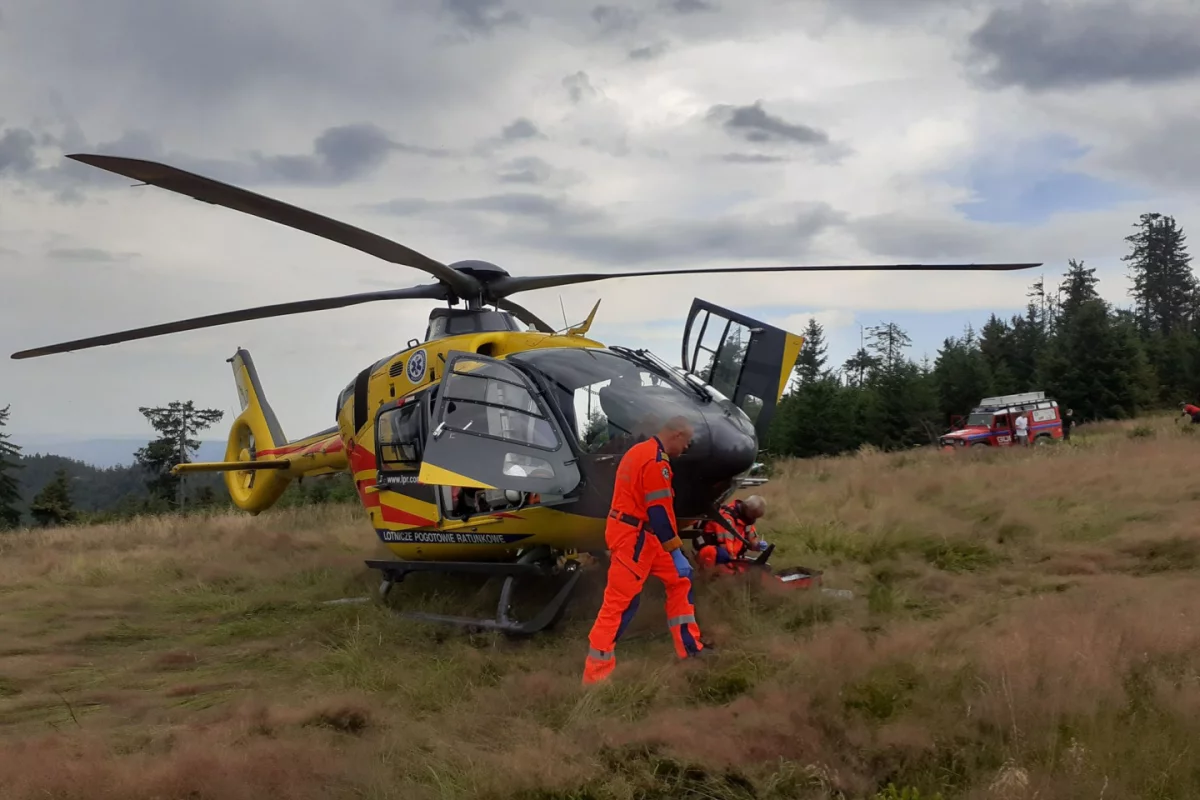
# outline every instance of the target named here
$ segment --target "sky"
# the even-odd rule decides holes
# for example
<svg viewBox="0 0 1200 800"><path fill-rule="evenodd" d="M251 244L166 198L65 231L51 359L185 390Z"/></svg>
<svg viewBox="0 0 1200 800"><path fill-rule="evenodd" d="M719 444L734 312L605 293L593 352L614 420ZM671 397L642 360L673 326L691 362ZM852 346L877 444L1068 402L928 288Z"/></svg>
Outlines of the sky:
<svg viewBox="0 0 1200 800"><path fill-rule="evenodd" d="M155 160L245 187L389 237L440 261L486 259L517 275L711 266L1018 261L1045 265L1020 273L856 273L630 278L526 293L513 298L555 325L581 321L598 298L602 301L591 335L607 343L646 347L677 364L686 311L696 296L799 333L811 316L826 326L831 365L850 357L866 327L894 320L912 336L912 358L933 357L944 338L1023 309L1033 280L1056 283L1072 257L1096 268L1104 298L1128 306L1124 239L1142 212L1172 214L1185 230L1199 217L1200 8L1188 0L1001 2L994 0L649 0L600 4L570 0L350 0L337 4L184 0L153 4L124 0L41 0L0 10L0 407L11 405L10 431L21 436L119 436L151 433L137 408L188 399L234 416L238 406L228 359L238 346L249 349L286 435L293 439L334 424L335 396L361 368L421 337L434 301L395 301L245 323L27 360L8 359L17 350L176 319L252 306L428 283L428 275L299 231L65 160L65 153L107 153Z"/></svg>

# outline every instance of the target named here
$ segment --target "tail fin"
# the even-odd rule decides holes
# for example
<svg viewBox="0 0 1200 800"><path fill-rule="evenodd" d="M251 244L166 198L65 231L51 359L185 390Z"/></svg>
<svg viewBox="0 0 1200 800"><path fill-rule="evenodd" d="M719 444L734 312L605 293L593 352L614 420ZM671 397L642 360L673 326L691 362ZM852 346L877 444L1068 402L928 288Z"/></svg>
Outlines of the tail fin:
<svg viewBox="0 0 1200 800"><path fill-rule="evenodd" d="M267 401L250 353L241 347L229 361L232 366L242 412L234 421L229 434L225 457L225 462L243 462L259 460L259 453L276 449L286 444L287 440L273 410ZM225 471L225 482L232 499L237 506L253 514L266 509L278 499L290 482L290 477L280 469ZM274 460L273 455L268 455L266 460Z"/></svg>
<svg viewBox="0 0 1200 800"><path fill-rule="evenodd" d="M285 444L287 440L273 410L267 401L257 372L249 351L239 348L235 355L227 361L232 364L236 386L242 411L239 420L248 416L253 416L258 424L251 427L259 449L270 449Z"/></svg>

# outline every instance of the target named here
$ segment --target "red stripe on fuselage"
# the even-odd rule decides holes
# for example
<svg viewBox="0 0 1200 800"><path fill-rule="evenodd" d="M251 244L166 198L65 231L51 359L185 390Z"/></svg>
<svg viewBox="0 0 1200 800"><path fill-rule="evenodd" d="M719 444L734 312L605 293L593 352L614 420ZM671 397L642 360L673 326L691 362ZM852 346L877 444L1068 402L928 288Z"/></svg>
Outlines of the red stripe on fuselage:
<svg viewBox="0 0 1200 800"><path fill-rule="evenodd" d="M386 522L414 526L431 526L435 525L435 521L403 510L386 505L380 504L380 511L382 519Z"/></svg>
<svg viewBox="0 0 1200 800"><path fill-rule="evenodd" d="M317 453L335 453L344 450L344 444L340 437L330 437L308 444L301 444L285 445L277 448L257 451L257 456L268 456L307 455Z"/></svg>

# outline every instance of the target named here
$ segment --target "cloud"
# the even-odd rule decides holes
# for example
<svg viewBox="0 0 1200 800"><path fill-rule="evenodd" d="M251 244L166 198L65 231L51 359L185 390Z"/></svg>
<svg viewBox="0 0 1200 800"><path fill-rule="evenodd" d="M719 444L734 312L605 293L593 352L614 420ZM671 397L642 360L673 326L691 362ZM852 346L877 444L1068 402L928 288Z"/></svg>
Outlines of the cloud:
<svg viewBox="0 0 1200 800"><path fill-rule="evenodd" d="M540 158L530 156L513 160L504 166L504 170L499 176L500 182L509 183L541 184L550 180L554 173L553 167Z"/></svg>
<svg viewBox="0 0 1200 800"><path fill-rule="evenodd" d="M333 13L320 4L55 0L6 6L0 56L5 101L0 113L0 247L6 301L0 340L10 353L25 347L222 310L422 283L428 277L318 237L63 160L64 152L104 152L167 162L367 229L443 261L482 257L518 275L687 267L927 261L1044 261L1048 280L1077 257L1097 267L1105 297L1127 304L1123 238L1143 211L1172 213L1187 230L1200 217L1199 178L1190 155L1200 78L1188 68L1190 25L1183 0L1154 0L1113 12L1113 0L1025 7L1021 1L719 0L351 0ZM408 300L237 325L31 361L0 360L0 386L10 387L15 427L26 433L102 427L105 434L146 432L136 405L179 398L237 411L226 359L238 345L251 349L284 427L296 436L331 424L333 396L360 370L423 332L433 302ZM926 319L925 339L935 342L995 309L1021 308L1034 273L813 273L630 278L530 292L518 299L545 320L560 317L559 296L576 322L601 298L597 332L635 346L671 332L664 354L674 359L690 300L695 295L774 323L810 312L826 314L852 350L859 322ZM102 387L81 417L68 390L79 384Z"/></svg>
<svg viewBox="0 0 1200 800"><path fill-rule="evenodd" d="M743 164L770 164L777 163L787 160L780 156L752 153L729 153L719 156L720 160L728 163Z"/></svg>
<svg viewBox="0 0 1200 800"><path fill-rule="evenodd" d="M522 140L542 138L542 134L534 123L525 118L520 118L505 126L501 132L500 138L505 141L518 141Z"/></svg>
<svg viewBox="0 0 1200 800"><path fill-rule="evenodd" d="M426 148L395 141L377 126L366 122L331 126L314 139L309 154L269 155L251 150L239 159L213 159L166 151L158 137L146 131L132 130L111 141L91 145L78 126L72 123L61 137L43 132L40 137L27 128L7 129L0 137L0 179L10 176L55 193L60 201L76 202L82 199L80 188L91 186L115 186L129 181L103 170L64 158L66 150L157 160L222 181L244 185L283 184L321 186L337 186L367 178L380 169L393 152L432 157L446 157L450 152L436 148ZM39 159L35 145L40 140L51 145L53 157Z"/></svg>
<svg viewBox="0 0 1200 800"><path fill-rule="evenodd" d="M1092 159L1091 163L1145 187L1161 187L1182 192L1190 192L1200 188L1200 160L1196 156L1196 146L1200 139L1200 117L1175 112L1159 118L1136 120L1136 133Z"/></svg>
<svg viewBox="0 0 1200 800"><path fill-rule="evenodd" d="M90 263L118 263L128 261L139 256L139 253L113 253L99 248L83 247L62 247L48 249L46 254L49 258L62 261Z"/></svg>
<svg viewBox="0 0 1200 800"><path fill-rule="evenodd" d="M471 225L482 233L490 228L497 241L508 246L525 246L528 241L539 251L555 252L599 264L622 265L685 264L698 257L713 259L752 259L785 258L804 253L815 238L845 222L845 215L822 203L794 204L776 209L770 213L697 220L649 219L629 226L604 209L560 196L555 197L536 193L505 193L437 202L416 198L401 198L373 206L372 210L387 214L410 217L432 214L463 220L463 214L474 214Z"/></svg>
<svg viewBox="0 0 1200 800"><path fill-rule="evenodd" d="M590 14L591 18L604 34L618 34L636 30L641 20L641 15L631 8L624 6L603 4L594 6Z"/></svg>
<svg viewBox="0 0 1200 800"><path fill-rule="evenodd" d="M262 179L275 179L290 183L337 185L366 177L379 168L393 150L401 149L429 154L438 153L395 143L377 126L363 123L328 128L314 140L313 154L281 156L263 156L255 153L251 160L263 171Z"/></svg>
<svg viewBox="0 0 1200 800"><path fill-rule="evenodd" d="M628 56L631 60L640 61L651 61L660 57L668 51L669 47L669 42L661 41L653 44L641 46L635 48L629 51Z"/></svg>
<svg viewBox="0 0 1200 800"><path fill-rule="evenodd" d="M561 82L569 97L571 102L576 104L596 97L598 93L592 84L587 74L581 70L564 77Z"/></svg>
<svg viewBox="0 0 1200 800"><path fill-rule="evenodd" d="M678 14L684 15L705 12L713 12L719 10L719 6L707 0L666 0L665 5L666 8Z"/></svg>
<svg viewBox="0 0 1200 800"><path fill-rule="evenodd" d="M474 33L488 34L499 28L522 25L526 22L526 17L519 12L505 7L503 0L442 0L442 7L462 28Z"/></svg>
<svg viewBox="0 0 1200 800"><path fill-rule="evenodd" d="M1200 13L1194 4L1108 1L1084 3L1073 0L1022 0L1018 5L995 8L969 39L971 62L977 81L991 87L1020 87L1033 91L1066 90L1119 81L1135 85L1147 85L1200 76L1200 38L1194 34L1200 27Z"/></svg>
<svg viewBox="0 0 1200 800"><path fill-rule="evenodd" d="M770 114L763 108L762 100L746 106L734 106L726 104L713 105L705 115L708 120L717 122L732 135L753 143L776 142L780 141L804 144L820 145L829 143L829 136L824 132L806 125L790 123L777 116Z"/></svg>
<svg viewBox="0 0 1200 800"><path fill-rule="evenodd" d="M37 140L31 131L24 129L19 128L5 130L0 137L0 174L6 173L20 175L26 174L34 169L36 165L35 147Z"/></svg>

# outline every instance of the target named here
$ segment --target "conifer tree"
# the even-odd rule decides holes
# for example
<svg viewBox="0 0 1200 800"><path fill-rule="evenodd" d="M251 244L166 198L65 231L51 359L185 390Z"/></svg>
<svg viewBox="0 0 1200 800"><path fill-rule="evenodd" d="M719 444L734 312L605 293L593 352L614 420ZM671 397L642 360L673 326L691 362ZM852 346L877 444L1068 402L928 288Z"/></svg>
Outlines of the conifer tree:
<svg viewBox="0 0 1200 800"><path fill-rule="evenodd" d="M1084 262L1070 259L1060 287L1060 292L1062 299L1060 314L1063 319L1068 319L1084 302L1099 297L1096 288L1098 281L1094 274L1096 268L1084 268Z"/></svg>
<svg viewBox="0 0 1200 800"><path fill-rule="evenodd" d="M59 526L74 520L76 515L71 500L69 488L69 480L65 469L59 468L50 482L45 485L33 499L30 506L30 514L37 523L45 527L52 526Z"/></svg>
<svg viewBox="0 0 1200 800"><path fill-rule="evenodd" d="M827 358L827 346L825 342L823 328L815 318L810 318L803 334L805 340L799 355L795 371L798 381L802 385L812 384L822 376Z"/></svg>
<svg viewBox="0 0 1200 800"><path fill-rule="evenodd" d="M1131 252L1121 258L1131 266L1129 275L1133 283L1132 294L1135 301L1135 309L1142 331L1165 336L1174 330L1189 325L1197 290L1197 282L1190 266L1191 258L1187 251L1185 233L1177 226L1173 217L1155 213L1144 213L1136 224L1137 232L1124 238L1131 244Z"/></svg>
<svg viewBox="0 0 1200 800"><path fill-rule="evenodd" d="M9 442L10 436L2 430L7 424L10 414L10 406L6 405L0 412L0 530L15 528L21 524L21 513L18 506L21 496L19 485L15 472L23 467L20 461L20 447Z"/></svg>

